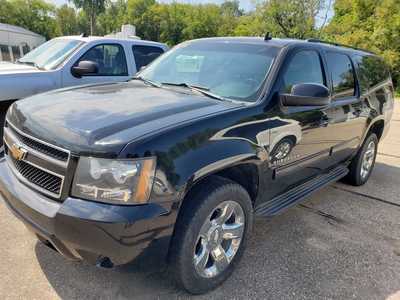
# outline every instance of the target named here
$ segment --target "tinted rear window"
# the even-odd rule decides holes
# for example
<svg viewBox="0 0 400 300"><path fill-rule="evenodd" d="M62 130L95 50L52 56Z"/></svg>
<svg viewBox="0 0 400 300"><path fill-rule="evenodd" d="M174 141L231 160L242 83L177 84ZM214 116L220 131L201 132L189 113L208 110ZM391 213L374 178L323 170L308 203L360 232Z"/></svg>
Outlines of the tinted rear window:
<svg viewBox="0 0 400 300"><path fill-rule="evenodd" d="M164 52L161 48L154 46L134 45L132 48L135 60L137 71L139 71L141 67L148 65L151 62L159 56Z"/></svg>
<svg viewBox="0 0 400 300"><path fill-rule="evenodd" d="M360 85L361 89L364 90L375 86L384 81L388 79L390 75L388 68L382 59L375 56L369 55L364 56L358 55L355 57Z"/></svg>
<svg viewBox="0 0 400 300"><path fill-rule="evenodd" d="M328 67L332 77L333 85L333 90L334 98L342 98L351 96L355 95L355 80L353 68L350 59L347 55L340 53L332 52L328 52L327 57Z"/></svg>

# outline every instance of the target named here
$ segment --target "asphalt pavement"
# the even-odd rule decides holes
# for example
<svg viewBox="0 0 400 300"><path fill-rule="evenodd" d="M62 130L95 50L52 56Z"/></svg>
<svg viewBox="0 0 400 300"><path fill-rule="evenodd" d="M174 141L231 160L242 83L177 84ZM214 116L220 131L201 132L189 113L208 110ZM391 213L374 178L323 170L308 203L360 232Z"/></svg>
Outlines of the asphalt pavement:
<svg viewBox="0 0 400 300"><path fill-rule="evenodd" d="M234 274L221 287L206 295L193 297L197 299L315 299L400 299L400 101L398 101L389 134L380 146L375 169L368 183L362 187L353 187L340 183L336 183L316 193L305 202L270 220L256 220L253 234L244 257ZM193 298L186 293L177 289L163 266L156 262L144 260L136 264L105 270L82 263L68 262L55 252L40 244L6 208L0 199L0 256L3 260L0 264L0 299L182 299Z"/></svg>

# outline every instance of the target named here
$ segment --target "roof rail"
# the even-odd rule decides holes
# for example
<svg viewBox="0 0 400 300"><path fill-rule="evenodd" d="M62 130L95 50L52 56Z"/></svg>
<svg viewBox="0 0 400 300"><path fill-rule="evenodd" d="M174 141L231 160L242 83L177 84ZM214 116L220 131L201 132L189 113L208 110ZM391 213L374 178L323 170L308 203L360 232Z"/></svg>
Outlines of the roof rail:
<svg viewBox="0 0 400 300"><path fill-rule="evenodd" d="M331 42L317 39L313 38L311 38L306 40L307 42L320 43L331 45L335 46L348 48L365 52L373 54L375 54L375 53L369 50L368 50L361 48L356 47L347 45L334 42Z"/></svg>

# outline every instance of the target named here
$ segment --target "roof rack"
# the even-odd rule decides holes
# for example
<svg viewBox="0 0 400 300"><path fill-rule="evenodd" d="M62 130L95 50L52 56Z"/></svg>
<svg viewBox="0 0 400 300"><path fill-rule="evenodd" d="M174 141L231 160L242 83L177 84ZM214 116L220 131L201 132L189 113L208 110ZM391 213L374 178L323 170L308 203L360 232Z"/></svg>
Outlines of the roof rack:
<svg viewBox="0 0 400 300"><path fill-rule="evenodd" d="M375 53L369 50L368 50L361 48L356 47L347 45L334 42L331 42L317 39L313 38L305 40L308 42L319 43L321 43L335 46L348 48L365 52L373 54L375 54Z"/></svg>

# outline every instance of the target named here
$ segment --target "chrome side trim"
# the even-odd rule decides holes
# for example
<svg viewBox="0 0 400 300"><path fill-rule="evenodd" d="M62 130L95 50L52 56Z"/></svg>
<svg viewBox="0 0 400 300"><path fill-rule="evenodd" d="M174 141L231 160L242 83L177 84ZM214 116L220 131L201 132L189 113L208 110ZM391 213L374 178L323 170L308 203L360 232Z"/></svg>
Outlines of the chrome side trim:
<svg viewBox="0 0 400 300"><path fill-rule="evenodd" d="M58 150L68 154L68 158L66 162L65 162L67 166L70 160L71 154L72 153L68 150L63 148L46 142L35 137L29 135L23 132L14 125L6 118L6 122L17 132L22 135L37 142L41 143L47 146ZM22 144L26 145L25 143ZM47 154L46 157L48 157Z"/></svg>

